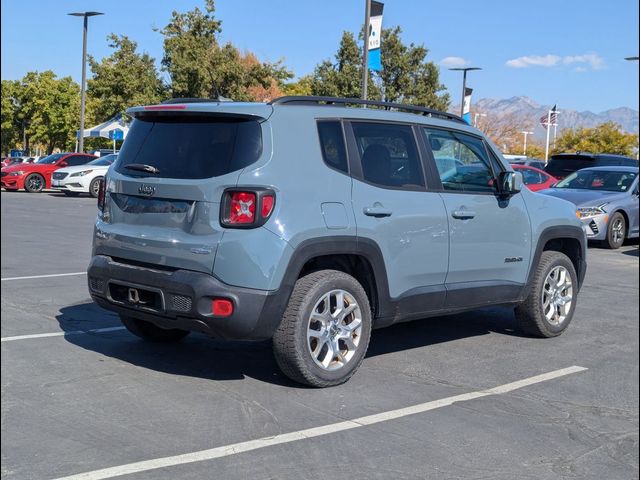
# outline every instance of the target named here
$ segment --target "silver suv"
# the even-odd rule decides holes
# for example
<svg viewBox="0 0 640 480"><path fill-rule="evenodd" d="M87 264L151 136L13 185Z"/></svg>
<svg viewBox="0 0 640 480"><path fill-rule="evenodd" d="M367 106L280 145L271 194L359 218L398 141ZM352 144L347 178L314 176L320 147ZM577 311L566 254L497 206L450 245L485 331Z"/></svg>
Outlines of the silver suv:
<svg viewBox="0 0 640 480"><path fill-rule="evenodd" d="M185 99L128 110L134 121L116 163L107 174L99 196L92 259L88 272L89 291L98 304L119 314L129 331L147 340L173 343L194 330L226 339L273 339L274 354L283 372L295 381L322 387L345 383L358 368L366 353L372 329L404 321L497 305L512 306L525 332L545 338L561 334L570 323L586 268L585 236L572 203L522 190L522 179L482 134L452 114L407 105L325 97L283 97L268 103L240 103Z"/></svg>

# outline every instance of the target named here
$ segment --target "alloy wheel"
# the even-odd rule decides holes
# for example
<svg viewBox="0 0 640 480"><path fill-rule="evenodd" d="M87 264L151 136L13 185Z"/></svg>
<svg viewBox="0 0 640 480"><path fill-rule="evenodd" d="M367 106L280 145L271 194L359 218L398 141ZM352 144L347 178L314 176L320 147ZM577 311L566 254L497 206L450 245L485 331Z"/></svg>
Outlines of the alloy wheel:
<svg viewBox="0 0 640 480"><path fill-rule="evenodd" d="M335 371L345 366L353 357L360 343L362 326L362 312L354 296L345 290L337 289L324 294L315 305L310 315L307 330L307 348L317 366L327 371Z"/></svg>
<svg viewBox="0 0 640 480"><path fill-rule="evenodd" d="M550 271L545 280L543 287L542 300L543 310L546 320L551 324L558 326L566 319L571 310L573 294L573 288L570 272L563 266L556 266Z"/></svg>

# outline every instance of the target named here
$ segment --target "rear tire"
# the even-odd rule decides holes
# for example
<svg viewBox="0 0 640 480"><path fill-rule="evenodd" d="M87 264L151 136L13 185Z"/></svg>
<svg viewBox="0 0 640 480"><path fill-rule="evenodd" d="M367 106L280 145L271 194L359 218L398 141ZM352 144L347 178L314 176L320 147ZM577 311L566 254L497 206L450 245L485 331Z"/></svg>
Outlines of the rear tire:
<svg viewBox="0 0 640 480"><path fill-rule="evenodd" d="M611 249L617 249L622 246L626 237L626 222L624 216L620 212L616 212L611 217L607 226L607 236L604 242L607 247Z"/></svg>
<svg viewBox="0 0 640 480"><path fill-rule="evenodd" d="M188 335L191 332L179 329L163 329L149 322L131 317L122 315L120 315L120 319L129 332L145 340L158 343L174 343L179 341Z"/></svg>
<svg viewBox="0 0 640 480"><path fill-rule="evenodd" d="M353 375L362 362L367 350L371 334L372 316L368 298L363 288L357 280L346 273L334 270L321 270L299 278L295 285L287 307L280 324L273 337L273 349L276 361L284 374L294 381L316 387L327 387L344 383Z"/></svg>
<svg viewBox="0 0 640 480"><path fill-rule="evenodd" d="M523 332L529 335L539 337L553 337L562 334L571 322L575 309L578 290L578 281L574 266L570 259L561 252L553 251L544 251L537 266L536 266L531 288L527 299L515 309L515 315Z"/></svg>
<svg viewBox="0 0 640 480"><path fill-rule="evenodd" d="M32 173L25 178L24 185L25 191L32 193L40 193L45 187L46 183L44 177L41 175L36 173Z"/></svg>

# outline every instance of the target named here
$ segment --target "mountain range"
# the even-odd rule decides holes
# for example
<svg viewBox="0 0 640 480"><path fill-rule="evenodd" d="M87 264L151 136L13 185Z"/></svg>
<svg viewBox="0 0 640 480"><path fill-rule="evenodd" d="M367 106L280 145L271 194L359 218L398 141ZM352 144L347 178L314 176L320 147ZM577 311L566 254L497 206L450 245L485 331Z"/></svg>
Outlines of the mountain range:
<svg viewBox="0 0 640 480"><path fill-rule="evenodd" d="M494 120L517 121L525 129L535 131L535 138L543 138L546 131L540 124L540 118L548 112L552 105L542 105L525 96L516 96L508 99L492 99L484 98L472 103L471 111L485 114ZM612 121L620 125L625 132L639 134L639 111L626 107L622 107L611 109L598 113L587 111L577 111L562 108L562 104L558 104L558 133L567 128L586 127L594 127L602 123ZM451 112L459 113L459 106L451 108ZM483 119L479 117L478 122L480 126Z"/></svg>

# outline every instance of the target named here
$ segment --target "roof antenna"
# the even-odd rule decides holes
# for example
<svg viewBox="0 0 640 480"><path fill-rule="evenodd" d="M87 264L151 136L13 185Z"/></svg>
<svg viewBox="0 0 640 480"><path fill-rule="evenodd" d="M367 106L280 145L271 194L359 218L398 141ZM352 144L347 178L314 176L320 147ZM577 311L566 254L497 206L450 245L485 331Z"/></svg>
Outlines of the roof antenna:
<svg viewBox="0 0 640 480"><path fill-rule="evenodd" d="M212 88L211 91L211 97L215 100L219 102L231 102L234 101L230 98L225 97L221 95L219 91L216 83L210 71Z"/></svg>

